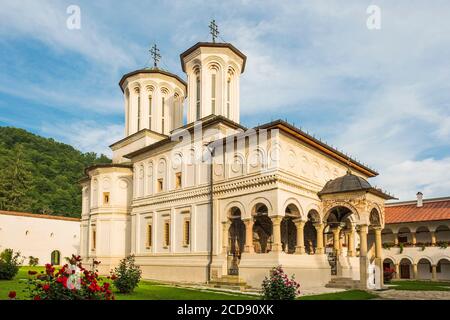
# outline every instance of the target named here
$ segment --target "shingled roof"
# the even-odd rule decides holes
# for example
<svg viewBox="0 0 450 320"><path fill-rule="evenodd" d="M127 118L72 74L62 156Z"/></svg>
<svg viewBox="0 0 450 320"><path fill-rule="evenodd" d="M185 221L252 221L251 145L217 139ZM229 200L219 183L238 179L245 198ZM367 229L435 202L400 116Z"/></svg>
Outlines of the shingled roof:
<svg viewBox="0 0 450 320"><path fill-rule="evenodd" d="M450 197L440 198L423 200L423 207L418 207L416 201L386 204L385 209L385 223L388 224L393 223L414 222L427 221L450 220Z"/></svg>

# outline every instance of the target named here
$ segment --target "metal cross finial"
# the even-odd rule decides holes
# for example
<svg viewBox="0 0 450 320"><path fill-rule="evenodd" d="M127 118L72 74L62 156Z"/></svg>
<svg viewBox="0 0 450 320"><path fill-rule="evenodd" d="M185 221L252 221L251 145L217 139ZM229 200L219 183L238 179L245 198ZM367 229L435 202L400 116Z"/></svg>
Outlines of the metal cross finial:
<svg viewBox="0 0 450 320"><path fill-rule="evenodd" d="M155 43L152 48L149 50L154 62L154 67L157 67L157 63L159 62L161 58L160 51L157 47Z"/></svg>
<svg viewBox="0 0 450 320"><path fill-rule="evenodd" d="M209 29L210 27L210 32L212 36L212 42L214 43L217 41L215 41L218 36L219 33L217 23L216 25L215 20L213 20L210 22Z"/></svg>

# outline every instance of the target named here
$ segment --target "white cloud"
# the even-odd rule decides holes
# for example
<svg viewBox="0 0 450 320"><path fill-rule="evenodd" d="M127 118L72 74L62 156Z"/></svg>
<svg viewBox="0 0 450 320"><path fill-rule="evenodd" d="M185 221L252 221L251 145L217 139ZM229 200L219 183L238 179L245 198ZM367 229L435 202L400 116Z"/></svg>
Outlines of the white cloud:
<svg viewBox="0 0 450 320"><path fill-rule="evenodd" d="M123 138L124 130L122 125L109 124L107 125L101 125L94 121L82 121L68 124L44 124L41 129L42 132L65 142L84 152L91 152L93 151L99 154L103 153L111 158L112 154L109 145Z"/></svg>

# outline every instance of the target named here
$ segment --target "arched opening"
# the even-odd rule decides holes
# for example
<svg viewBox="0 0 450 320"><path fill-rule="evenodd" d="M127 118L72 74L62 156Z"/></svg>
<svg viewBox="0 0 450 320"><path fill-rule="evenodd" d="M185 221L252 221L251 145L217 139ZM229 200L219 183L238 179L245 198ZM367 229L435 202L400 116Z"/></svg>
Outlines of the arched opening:
<svg viewBox="0 0 450 320"><path fill-rule="evenodd" d="M317 232L315 226L314 228L314 224L319 223L320 223L320 216L318 212L313 209L308 212L308 219L304 227L304 239L305 249L306 253L310 254L314 254L316 250L317 244Z"/></svg>
<svg viewBox="0 0 450 320"><path fill-rule="evenodd" d="M228 232L228 237L229 241L228 246L229 247L227 260L228 262L228 274L233 275L238 274L238 268L242 253L244 249L245 241L245 226L241 218L241 211L238 207L234 207L230 209L229 218L231 222Z"/></svg>
<svg viewBox="0 0 450 320"><path fill-rule="evenodd" d="M412 271L411 269L412 267L411 261L409 259L403 258L400 262L399 268L400 270L400 278L403 279L411 279Z"/></svg>
<svg viewBox="0 0 450 320"><path fill-rule="evenodd" d="M286 253L291 254L295 252L295 248L297 240L297 230L295 225L294 220L300 217L300 213L298 209L294 204L291 204L286 207L285 211L285 215L281 223L281 234L282 250Z"/></svg>
<svg viewBox="0 0 450 320"><path fill-rule="evenodd" d="M54 250L53 252L52 250L51 257L51 264L54 265L60 265L60 251L56 250Z"/></svg>
<svg viewBox="0 0 450 320"><path fill-rule="evenodd" d="M437 279L440 280L450 280L450 260L446 258L442 258L444 259L439 260L437 264Z"/></svg>
<svg viewBox="0 0 450 320"><path fill-rule="evenodd" d="M253 237L253 241L254 249L255 253L267 253L272 250L273 236L273 227L271 219L268 216L268 207L264 204L260 203L255 205L253 212L254 212Z"/></svg>
<svg viewBox="0 0 450 320"><path fill-rule="evenodd" d="M382 241L383 245L393 246L395 242L395 237L392 230L390 229L383 229L382 232Z"/></svg>
<svg viewBox="0 0 450 320"><path fill-rule="evenodd" d="M441 225L436 228L435 233L436 240L438 243L441 242L450 242L450 229L448 226L444 225Z"/></svg>
<svg viewBox="0 0 450 320"><path fill-rule="evenodd" d="M419 260L417 264L417 275L418 279L423 280L428 280L432 279L432 266L429 260L424 258L423 258Z"/></svg>
<svg viewBox="0 0 450 320"><path fill-rule="evenodd" d="M417 246L424 245L431 245L432 240L430 231L429 231L428 227L424 226L421 226L416 229L416 244Z"/></svg>
<svg viewBox="0 0 450 320"><path fill-rule="evenodd" d="M369 249L369 252L373 252L371 253L374 254L375 247L375 243L376 239L374 229L382 227L381 226L381 217L377 209L373 208L370 213L369 216L369 223L370 221L369 227L367 241L367 245Z"/></svg>
<svg viewBox="0 0 450 320"><path fill-rule="evenodd" d="M397 235L398 241L398 243L401 243L406 244L411 243L412 238L411 235L410 229L407 227L404 227L400 228Z"/></svg>
<svg viewBox="0 0 450 320"><path fill-rule="evenodd" d="M338 260L343 250L344 243L345 239L344 235L346 230L349 230L351 227L351 218L350 218L353 213L350 209L344 206L336 206L330 210L327 216L326 222L326 226L324 236L324 242L326 246L326 252L331 269L331 275L338 275Z"/></svg>
<svg viewBox="0 0 450 320"><path fill-rule="evenodd" d="M394 263L391 259L387 258L383 260L383 274L384 282L386 283L390 282L395 275L395 267Z"/></svg>

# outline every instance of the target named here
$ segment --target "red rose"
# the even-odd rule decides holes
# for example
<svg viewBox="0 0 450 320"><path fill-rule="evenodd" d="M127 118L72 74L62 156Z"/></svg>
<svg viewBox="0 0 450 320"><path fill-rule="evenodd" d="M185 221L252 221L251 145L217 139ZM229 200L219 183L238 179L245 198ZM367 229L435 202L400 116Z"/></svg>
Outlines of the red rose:
<svg viewBox="0 0 450 320"><path fill-rule="evenodd" d="M14 291L10 291L8 295L8 296L10 299L14 299L16 296L16 292Z"/></svg>
<svg viewBox="0 0 450 320"><path fill-rule="evenodd" d="M41 297L38 295L37 294L34 298L34 300L41 300Z"/></svg>
<svg viewBox="0 0 450 320"><path fill-rule="evenodd" d="M48 284L44 284L46 285L42 285L44 286L42 287L44 291L48 291L50 289L50 285Z"/></svg>

